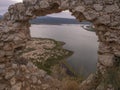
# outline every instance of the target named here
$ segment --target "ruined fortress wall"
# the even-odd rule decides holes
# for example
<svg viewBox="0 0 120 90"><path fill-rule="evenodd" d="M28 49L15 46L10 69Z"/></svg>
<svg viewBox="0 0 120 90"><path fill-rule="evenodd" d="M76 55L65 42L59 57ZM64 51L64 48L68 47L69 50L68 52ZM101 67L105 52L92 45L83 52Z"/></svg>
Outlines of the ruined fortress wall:
<svg viewBox="0 0 120 90"><path fill-rule="evenodd" d="M24 89L27 90L35 90L31 89L32 85L36 88L38 87L36 86L29 82L29 81L26 77L27 72L24 73L23 76L26 80L20 80L16 79L20 76L17 76L16 72L20 70L21 67L23 67L22 65L29 71L27 66L28 62L24 63L20 63L21 61L18 56L17 58L17 53L20 50L24 49L25 45L26 47L26 42L31 39L30 35L29 26L30 28L29 20L30 20L37 17L38 16L44 16L48 14L57 13L58 13L65 10L69 10L76 19L80 21L85 20L92 22L95 26L96 34L98 36L99 42L98 59L98 63L97 65L98 69L94 75L92 75L85 80L80 86L80 90L91 90L92 88L96 88L104 77L104 73L105 75L109 69L110 70L118 67L120 62L120 1L118 0L23 0L23 3L17 3L8 7L8 12L5 13L4 18L1 22L0 25L0 76L0 80L2 80L6 86L10 89L10 88L14 88L18 87L16 85L20 86L19 89L11 89L14 90L24 90L23 82L28 84L28 86L31 86L30 89ZM10 80L14 77L16 82L15 83L11 85ZM15 71L12 65L17 65L17 69ZM10 78L6 78L8 74L12 74ZM39 78L37 74L35 78ZM39 70L34 71L38 73ZM7 80L10 83L6 83ZM39 85L37 86L40 87Z"/></svg>

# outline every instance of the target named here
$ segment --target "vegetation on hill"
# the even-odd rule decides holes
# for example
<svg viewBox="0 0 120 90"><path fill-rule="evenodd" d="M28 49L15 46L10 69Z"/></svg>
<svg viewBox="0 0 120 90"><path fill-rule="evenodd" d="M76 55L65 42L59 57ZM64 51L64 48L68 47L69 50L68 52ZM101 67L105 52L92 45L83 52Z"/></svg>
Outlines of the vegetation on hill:
<svg viewBox="0 0 120 90"><path fill-rule="evenodd" d="M42 16L44 17L39 17L30 21L30 23L35 24L42 24L55 25L69 24L90 24L90 22L85 22L87 21L80 22L73 18L74 19L70 18L62 18L56 17Z"/></svg>

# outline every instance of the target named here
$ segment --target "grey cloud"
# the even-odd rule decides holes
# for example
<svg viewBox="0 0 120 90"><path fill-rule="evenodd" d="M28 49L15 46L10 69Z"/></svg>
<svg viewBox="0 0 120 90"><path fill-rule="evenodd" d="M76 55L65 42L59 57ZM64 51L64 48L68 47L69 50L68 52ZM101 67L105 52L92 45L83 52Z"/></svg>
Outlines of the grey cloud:
<svg viewBox="0 0 120 90"><path fill-rule="evenodd" d="M10 5L16 3L14 1L10 0L0 0L0 15L4 14L7 10L9 6Z"/></svg>
<svg viewBox="0 0 120 90"><path fill-rule="evenodd" d="M7 6L11 4L16 3L11 0L0 0L0 7L3 6Z"/></svg>
<svg viewBox="0 0 120 90"><path fill-rule="evenodd" d="M66 12L57 13L53 14L49 14L48 16L55 17L68 18L75 18L75 17L70 15L72 14L68 11Z"/></svg>

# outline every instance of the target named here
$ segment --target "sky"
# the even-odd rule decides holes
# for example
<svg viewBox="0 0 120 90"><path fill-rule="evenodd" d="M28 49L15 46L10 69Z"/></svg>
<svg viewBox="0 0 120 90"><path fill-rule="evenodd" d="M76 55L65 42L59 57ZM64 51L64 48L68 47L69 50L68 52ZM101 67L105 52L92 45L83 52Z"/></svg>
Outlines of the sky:
<svg viewBox="0 0 120 90"><path fill-rule="evenodd" d="M0 15L3 15L6 11L7 13L7 10L9 6L10 5L18 2L22 2L22 0L0 0ZM55 14L51 14L47 16L55 17L68 18L74 18L74 17L70 15L72 14L68 11L63 11L63 12Z"/></svg>

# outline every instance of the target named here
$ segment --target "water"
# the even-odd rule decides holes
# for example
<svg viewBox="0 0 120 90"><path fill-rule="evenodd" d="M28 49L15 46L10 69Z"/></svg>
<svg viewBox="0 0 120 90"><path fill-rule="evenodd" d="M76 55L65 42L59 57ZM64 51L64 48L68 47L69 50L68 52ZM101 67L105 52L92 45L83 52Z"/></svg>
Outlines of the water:
<svg viewBox="0 0 120 90"><path fill-rule="evenodd" d="M82 28L81 25L32 25L30 29L31 29L31 36L34 37L51 38L56 40L65 42L64 48L65 48L74 52L74 54L70 57L67 59L67 61L71 66L77 73L83 74L83 73L87 75L93 72L95 72L96 68L97 58L97 47L98 49L97 37L94 32L87 31Z"/></svg>

